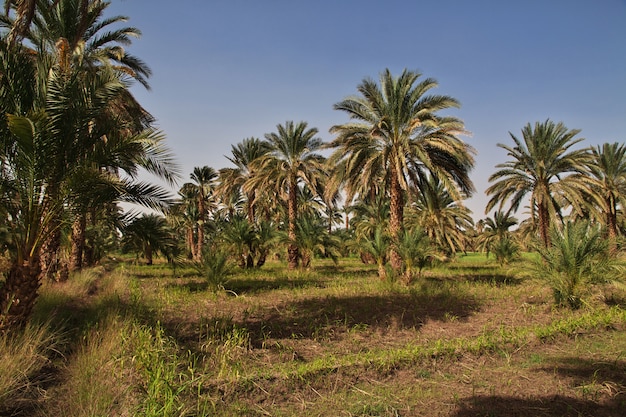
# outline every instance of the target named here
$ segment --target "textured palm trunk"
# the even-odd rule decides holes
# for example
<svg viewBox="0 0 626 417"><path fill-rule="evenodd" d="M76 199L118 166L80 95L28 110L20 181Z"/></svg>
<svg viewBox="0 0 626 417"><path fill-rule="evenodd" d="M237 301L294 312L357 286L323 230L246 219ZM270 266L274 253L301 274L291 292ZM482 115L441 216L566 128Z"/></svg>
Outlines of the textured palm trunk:
<svg viewBox="0 0 626 417"><path fill-rule="evenodd" d="M395 238L399 235L403 228L403 214L404 204L402 190L399 183L395 169L392 168L391 174L390 195L390 221L389 225L390 235ZM403 262L401 256L392 247L391 252L390 260L392 268L397 272L402 271Z"/></svg>
<svg viewBox="0 0 626 417"><path fill-rule="evenodd" d="M618 233L617 228L617 211L614 199L608 197L606 203L608 210L606 215L607 231L607 236L609 243L609 249L612 254L617 253L617 237Z"/></svg>
<svg viewBox="0 0 626 417"><path fill-rule="evenodd" d="M246 199L247 197L247 201L246 203L248 222L249 220L250 224L254 224L255 220L255 213L254 202L255 192L253 191L249 193L247 193Z"/></svg>
<svg viewBox="0 0 626 417"><path fill-rule="evenodd" d="M14 263L8 271L4 285L0 286L0 334L11 329L20 327L26 324L32 312L40 285L40 260L34 257L22 263Z"/></svg>
<svg viewBox="0 0 626 417"><path fill-rule="evenodd" d="M61 239L61 231L57 221L52 221L49 226L49 232L44 234L46 238L42 246L40 262L40 272L41 280L55 281L56 282L62 281L62 273L63 269L61 263L60 257Z"/></svg>
<svg viewBox="0 0 626 417"><path fill-rule="evenodd" d="M288 249L288 269L295 269L298 265L299 251L297 245L295 244L296 238L297 201L297 187L295 178L292 177L290 181L288 203L288 235L290 243Z"/></svg>
<svg viewBox="0 0 626 417"><path fill-rule="evenodd" d="M144 250L144 254L146 258L146 264L148 265L152 265L153 263L153 250L151 245L150 244L146 244Z"/></svg>
<svg viewBox="0 0 626 417"><path fill-rule="evenodd" d="M83 265L83 256L85 244L86 217L85 213L79 213L74 221L72 226L71 245L71 250L69 264L69 271L76 271L81 269Z"/></svg>
<svg viewBox="0 0 626 417"><path fill-rule="evenodd" d="M549 226L549 215L547 206L543 203L539 203L538 208L538 219L539 223L540 235L542 241L545 247L547 247L550 245Z"/></svg>
<svg viewBox="0 0 626 417"><path fill-rule="evenodd" d="M198 203L199 219L197 233L197 238L195 250L194 259L197 263L202 261L202 257L204 238L205 209L203 198L199 198Z"/></svg>
<svg viewBox="0 0 626 417"><path fill-rule="evenodd" d="M193 227L191 226L187 228L187 244L189 251L189 259L194 260L196 259L196 250L194 238Z"/></svg>
<svg viewBox="0 0 626 417"><path fill-rule="evenodd" d="M257 262L256 267L259 268L263 266L266 262L268 251L266 250L261 250Z"/></svg>
<svg viewBox="0 0 626 417"><path fill-rule="evenodd" d="M378 276L381 281L387 280L386 279L386 272L385 265L383 260L380 260L377 262L378 266Z"/></svg>

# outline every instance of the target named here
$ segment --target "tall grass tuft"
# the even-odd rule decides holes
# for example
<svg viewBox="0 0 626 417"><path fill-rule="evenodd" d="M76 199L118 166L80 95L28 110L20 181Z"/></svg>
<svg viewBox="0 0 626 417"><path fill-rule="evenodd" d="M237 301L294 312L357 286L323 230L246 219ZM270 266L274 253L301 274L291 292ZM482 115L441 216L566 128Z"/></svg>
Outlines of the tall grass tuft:
<svg viewBox="0 0 626 417"><path fill-rule="evenodd" d="M63 375L63 379L68 382L52 389L47 407L44 414L65 417L125 415L127 411L136 407L137 397L132 387L136 385L135 377L127 368L130 361L125 355L125 348L121 342L130 329L129 322L116 315L111 315L88 331L83 338L82 342L68 359Z"/></svg>
<svg viewBox="0 0 626 417"><path fill-rule="evenodd" d="M44 369L50 362L50 357L59 342L59 335L49 330L48 322L43 324L31 324L18 332L0 334L0 416L5 411L19 407L23 403L35 400L42 394L34 380L42 380Z"/></svg>

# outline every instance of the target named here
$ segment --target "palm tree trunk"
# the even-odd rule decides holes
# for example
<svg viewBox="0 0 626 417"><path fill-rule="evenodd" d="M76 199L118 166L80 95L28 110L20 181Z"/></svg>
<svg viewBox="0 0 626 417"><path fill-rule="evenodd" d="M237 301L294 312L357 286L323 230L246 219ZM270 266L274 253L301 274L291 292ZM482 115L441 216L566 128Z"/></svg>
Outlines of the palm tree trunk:
<svg viewBox="0 0 626 417"><path fill-rule="evenodd" d="M255 222L255 212L254 201L255 191L251 191L253 192L247 193L247 203L246 201L247 207L247 214L248 220L250 224L254 224Z"/></svg>
<svg viewBox="0 0 626 417"><path fill-rule="evenodd" d="M61 238L60 227L56 221L52 221L49 226L49 232L44 234L46 239L42 246L40 262L41 264L40 272L41 280L55 281L58 282L61 280L58 272L62 271L60 258Z"/></svg>
<svg viewBox="0 0 626 417"><path fill-rule="evenodd" d="M20 264L16 262L10 267L3 286L0 287L0 333L25 325L32 312L40 285L40 261L36 256Z"/></svg>
<svg viewBox="0 0 626 417"><path fill-rule="evenodd" d="M538 203L538 219L539 223L540 235L542 241L545 247L547 247L550 245L549 226L549 216L548 209L545 203Z"/></svg>
<svg viewBox="0 0 626 417"><path fill-rule="evenodd" d="M383 262L379 260L378 265L378 276L381 281L384 281L386 278L386 271L384 262Z"/></svg>
<svg viewBox="0 0 626 417"><path fill-rule="evenodd" d="M189 254L190 258L188 259L195 260L196 258L196 247L194 239L193 226L191 226L187 228L187 245L189 249Z"/></svg>
<svg viewBox="0 0 626 417"><path fill-rule="evenodd" d="M200 221L198 225L197 235L197 239L195 249L195 255L194 260L199 263L202 259L203 246L204 238L204 222Z"/></svg>
<svg viewBox="0 0 626 417"><path fill-rule="evenodd" d="M394 168L391 169L390 200L390 219L389 228L390 234L393 238L397 237L403 228L403 214L404 204L402 190ZM390 261L394 271L399 272L402 268L403 262L401 257L393 247L391 251Z"/></svg>
<svg viewBox="0 0 626 417"><path fill-rule="evenodd" d="M292 176L290 181L288 203L288 236L290 242L288 248L288 269L295 269L298 265L299 252L296 243L295 245L296 237L297 202L297 186L295 176Z"/></svg>
<svg viewBox="0 0 626 417"><path fill-rule="evenodd" d="M85 245L86 214L82 212L78 214L72 225L71 246L71 251L69 263L69 271L75 271L82 269L84 247Z"/></svg>
<svg viewBox="0 0 626 417"><path fill-rule="evenodd" d="M194 259L197 263L202 261L202 257L204 238L205 209L204 201L201 195L198 199L198 204L199 218L197 232L197 238Z"/></svg>
<svg viewBox="0 0 626 417"><path fill-rule="evenodd" d="M146 260L146 264L148 265L152 265L153 263L153 250L151 245L150 244L146 244L144 249L144 253Z"/></svg>
<svg viewBox="0 0 626 417"><path fill-rule="evenodd" d="M608 209L606 216L607 230L607 236L609 243L609 249L612 254L615 254L617 251L617 237L618 233L617 228L617 211L615 201L608 197L606 202Z"/></svg>

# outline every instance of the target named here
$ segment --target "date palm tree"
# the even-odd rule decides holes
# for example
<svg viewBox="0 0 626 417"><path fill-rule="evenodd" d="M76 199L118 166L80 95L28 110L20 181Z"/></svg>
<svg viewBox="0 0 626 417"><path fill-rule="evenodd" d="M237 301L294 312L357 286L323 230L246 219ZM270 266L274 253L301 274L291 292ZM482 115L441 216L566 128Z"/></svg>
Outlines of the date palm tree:
<svg viewBox="0 0 626 417"><path fill-rule="evenodd" d="M164 256L169 260L173 260L177 255L177 241L172 230L164 217L154 214L147 214L134 218L123 230L124 236L122 240L123 250L127 252L133 251L144 256L147 265L152 265L154 254L159 253Z"/></svg>
<svg viewBox="0 0 626 417"><path fill-rule="evenodd" d="M440 250L447 254L454 254L458 251L466 251L467 232L473 228L473 222L470 210L459 201L455 200L435 175L425 178L420 178L418 184L414 184L417 189L415 200L411 207L409 214L411 224L419 225L427 235L432 243L436 245Z"/></svg>
<svg viewBox="0 0 626 417"><path fill-rule="evenodd" d="M607 234L613 250L615 249L615 243L619 233L618 224L618 212L626 207L626 145L617 143L608 143L592 148L593 162L591 166L592 181L590 185L592 198L595 203L600 218L607 228Z"/></svg>
<svg viewBox="0 0 626 417"><path fill-rule="evenodd" d="M240 143L231 147L232 156L226 158L235 165L235 168L224 168L219 171L220 181L219 191L221 195L230 195L236 191L241 191L244 184L254 173L251 170L251 163L256 159L265 154L269 151L268 143L257 138L251 137L245 139ZM255 222L255 204L256 190L250 190L246 193L246 210L248 221Z"/></svg>
<svg viewBox="0 0 626 417"><path fill-rule="evenodd" d="M501 240L511 237L509 229L518 224L518 219L514 217L508 212L498 210L494 212L493 217L487 217L482 220L483 224L483 230L478 239L478 245L480 249L486 252L487 256L489 255L493 246L498 244Z"/></svg>
<svg viewBox="0 0 626 417"><path fill-rule="evenodd" d="M571 204L574 210L579 210L583 191L586 186L588 168L591 161L591 155L588 149L570 149L585 139L576 137L580 131L567 129L563 123L555 123L547 119L544 123L536 122L534 126L529 123L522 130L522 140L510 133L514 146L497 144L506 151L511 160L497 165L498 170L490 176L489 181L494 183L486 190L487 195L491 195L485 211L488 212L498 205L500 209L510 200L510 210L516 211L522 203L527 194L530 194L530 205L532 218L537 220L541 240L546 248L550 242L549 228L552 222L561 217L561 211L564 205Z"/></svg>
<svg viewBox="0 0 626 417"><path fill-rule="evenodd" d="M335 171L345 185L348 202L357 194L367 193L372 184L378 184L390 195L390 235L395 236L404 228L403 216L411 182L415 183L420 176L435 175L455 198L471 194L474 188L468 174L473 166L473 149L457 136L465 132L463 122L455 117L437 115L440 111L458 107L460 102L449 96L428 94L438 83L432 78L420 79L421 73L406 70L398 77L394 77L387 68L380 76L379 85L371 79L365 79L357 88L361 95L349 97L334 105L334 109L346 112L353 121L331 127L330 132L338 136L328 146L337 149L329 159L330 165L338 167ZM402 260L396 252L392 251L391 261L394 269L401 270Z"/></svg>
<svg viewBox="0 0 626 417"><path fill-rule="evenodd" d="M201 167L195 167L190 176L193 182L183 185L194 192L196 199L198 218L198 222L195 249L195 256L194 260L201 263L203 250L205 225L208 219L209 211L215 206L212 200L214 196L215 188L217 184L218 174L212 167L206 166Z"/></svg>
<svg viewBox="0 0 626 417"><path fill-rule="evenodd" d="M318 191L321 179L326 175L325 168L325 158L317 152L322 149L323 141L316 136L319 131L315 128L308 128L308 124L303 121L296 124L292 121L288 121L283 125L277 125L277 131L265 135L269 151L252 162L251 167L254 171L254 175L247 180L244 186L244 191L248 193L256 189L275 193L279 199L286 201L288 209L288 237L290 241L288 248L288 265L291 270L298 266L299 253L296 241L297 237L296 222L298 215L298 203L299 187L306 186L313 192Z"/></svg>

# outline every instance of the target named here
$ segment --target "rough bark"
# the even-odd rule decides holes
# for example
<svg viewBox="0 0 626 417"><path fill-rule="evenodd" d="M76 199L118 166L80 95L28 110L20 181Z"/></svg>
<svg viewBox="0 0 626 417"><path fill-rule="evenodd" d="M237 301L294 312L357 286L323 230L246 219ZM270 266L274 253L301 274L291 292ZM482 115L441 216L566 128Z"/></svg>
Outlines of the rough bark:
<svg viewBox="0 0 626 417"><path fill-rule="evenodd" d="M45 280L58 282L62 280L62 268L60 256L61 240L61 233L60 228L54 223L50 228L50 232L45 234L47 238L42 246L40 262L40 275L42 282Z"/></svg>
<svg viewBox="0 0 626 417"><path fill-rule="evenodd" d="M74 221L72 226L71 245L71 250L69 262L69 271L76 271L81 269L83 265L83 256L85 244L86 217L84 213L79 213Z"/></svg>
<svg viewBox="0 0 626 417"><path fill-rule="evenodd" d="M152 265L153 263L153 250L151 245L150 244L146 244L144 254L146 258L146 264L148 265Z"/></svg>
<svg viewBox="0 0 626 417"><path fill-rule="evenodd" d="M299 251L295 243L296 239L296 230L297 208L297 186L295 178L292 178L290 182L288 202L288 235L290 243L288 249L288 269L296 269L298 265Z"/></svg>
<svg viewBox="0 0 626 417"><path fill-rule="evenodd" d="M615 254L617 251L617 237L618 233L617 226L617 212L615 203L612 198L607 198L606 204L608 208L606 215L607 231L607 237L609 244L609 249L612 254Z"/></svg>
<svg viewBox="0 0 626 417"><path fill-rule="evenodd" d="M187 230L187 245L189 249L189 253L188 258L192 260L196 260L196 246L194 240L194 238L193 227L188 227Z"/></svg>
<svg viewBox="0 0 626 417"><path fill-rule="evenodd" d="M548 209L545 203L538 203L538 219L539 223L540 235L542 241L545 247L547 247L550 245L549 226L549 214Z"/></svg>
<svg viewBox="0 0 626 417"><path fill-rule="evenodd" d="M23 326L26 324L32 312L40 285L40 260L36 258L33 258L21 264L16 263L11 266L6 277L6 281L0 288L0 333Z"/></svg>
<svg viewBox="0 0 626 417"><path fill-rule="evenodd" d="M391 236L398 237L403 228L403 215L404 205L402 189L398 180L397 174L393 168L391 174L390 197L390 219L389 228ZM392 268L397 272L402 271L403 262L401 256L392 247L391 252L390 260Z"/></svg>

